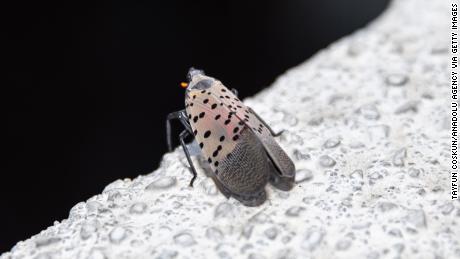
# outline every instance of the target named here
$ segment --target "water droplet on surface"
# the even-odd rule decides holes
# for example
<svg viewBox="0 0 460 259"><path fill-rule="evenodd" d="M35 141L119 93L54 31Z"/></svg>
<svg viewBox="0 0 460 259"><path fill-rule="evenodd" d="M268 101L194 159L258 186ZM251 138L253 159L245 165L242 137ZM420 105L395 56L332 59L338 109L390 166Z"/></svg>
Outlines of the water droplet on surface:
<svg viewBox="0 0 460 259"><path fill-rule="evenodd" d="M380 256L378 252L374 251L372 252L370 252L366 257L366 259L378 259Z"/></svg>
<svg viewBox="0 0 460 259"><path fill-rule="evenodd" d="M191 246L195 244L196 244L196 242L194 238L191 234L187 233L182 233L175 235L174 238L175 243L185 247Z"/></svg>
<svg viewBox="0 0 460 259"><path fill-rule="evenodd" d="M284 249L280 249L276 254L275 259L295 259L299 258L293 250L289 248L282 248Z"/></svg>
<svg viewBox="0 0 460 259"><path fill-rule="evenodd" d="M301 246L303 247L301 248L307 249L311 251L315 250L321 242L322 241L325 234L323 231L316 229L310 229L306 234L305 238L302 242Z"/></svg>
<svg viewBox="0 0 460 259"><path fill-rule="evenodd" d="M313 126L318 126L322 124L324 120L324 118L322 117L317 117L313 118L308 121L308 125Z"/></svg>
<svg viewBox="0 0 460 259"><path fill-rule="evenodd" d="M138 239L135 239L131 241L130 244L133 248L135 248L139 247L143 245L143 241Z"/></svg>
<svg viewBox="0 0 460 259"><path fill-rule="evenodd" d="M282 243L285 244L286 244L292 240L292 236L283 236L281 239Z"/></svg>
<svg viewBox="0 0 460 259"><path fill-rule="evenodd" d="M359 179L357 180L363 179L363 170L359 169L355 170L354 170L352 174L349 176L353 179Z"/></svg>
<svg viewBox="0 0 460 259"><path fill-rule="evenodd" d="M352 225L352 229L359 230L365 229L370 227L373 224L370 222L358 222Z"/></svg>
<svg viewBox="0 0 460 259"><path fill-rule="evenodd" d="M409 101L404 104L400 106L395 110L395 114L401 114L409 112L413 112L414 113L418 112L418 107L419 103L416 101Z"/></svg>
<svg viewBox="0 0 460 259"><path fill-rule="evenodd" d="M304 160L308 160L310 159L310 155L309 154L305 154L300 151L301 150L295 149L293 153L295 158L299 161Z"/></svg>
<svg viewBox="0 0 460 259"><path fill-rule="evenodd" d="M211 227L206 230L206 237L209 239L213 240L217 242L220 242L222 240L223 236L223 234L221 230L216 227Z"/></svg>
<svg viewBox="0 0 460 259"><path fill-rule="evenodd" d="M141 214L145 212L147 208L147 206L146 204L142 202L139 202L132 205L129 210L130 214Z"/></svg>
<svg viewBox="0 0 460 259"><path fill-rule="evenodd" d="M425 212L421 209L409 209L405 218L406 219L406 223L410 225L411 226L418 228L426 227L427 225L426 221Z"/></svg>
<svg viewBox="0 0 460 259"><path fill-rule="evenodd" d="M333 148L339 146L341 142L341 138L339 137L333 137L335 138L331 138L326 141L323 146L326 148Z"/></svg>
<svg viewBox="0 0 460 259"><path fill-rule="evenodd" d="M406 84L409 80L409 79L406 75L402 74L398 74L394 73L396 74L391 74L386 77L385 79L385 83L390 86L395 86L400 87Z"/></svg>
<svg viewBox="0 0 460 259"><path fill-rule="evenodd" d="M348 250L351 245L351 241L348 239L345 239L338 241L335 246L336 250L341 251L343 251Z"/></svg>
<svg viewBox="0 0 460 259"><path fill-rule="evenodd" d="M99 249L92 249L90 252L90 253L87 258L88 259L105 259L107 258L105 254Z"/></svg>
<svg viewBox="0 0 460 259"><path fill-rule="evenodd" d="M296 183L300 183L302 182L311 180L313 177L313 172L311 170L307 169L301 169L297 171L295 177L295 181Z"/></svg>
<svg viewBox="0 0 460 259"><path fill-rule="evenodd" d="M88 220L82 224L80 231L80 236L82 240L86 240L92 236L93 234L93 233L97 232L97 228L99 224L100 223L96 220Z"/></svg>
<svg viewBox="0 0 460 259"><path fill-rule="evenodd" d="M369 135L372 140L376 141L381 139L385 139L389 137L391 129L388 125L383 124L381 125L370 126L367 130Z"/></svg>
<svg viewBox="0 0 460 259"><path fill-rule="evenodd" d="M126 238L127 234L126 229L122 227L115 227L109 234L109 239L111 243L115 244L119 244Z"/></svg>
<svg viewBox="0 0 460 259"><path fill-rule="evenodd" d="M69 218L72 219L74 218L77 219L85 217L87 209L86 208L86 204L83 202L79 202L81 203L78 203L74 206L71 209L69 213Z"/></svg>
<svg viewBox="0 0 460 259"><path fill-rule="evenodd" d="M402 237L402 233L400 229L394 228L392 229L387 233L390 235L396 237Z"/></svg>
<svg viewBox="0 0 460 259"><path fill-rule="evenodd" d="M54 258L50 255L52 254L46 253L42 253L33 258L36 259L50 259Z"/></svg>
<svg viewBox="0 0 460 259"><path fill-rule="evenodd" d="M398 206L395 204L391 202L380 202L378 205L379 210L383 213L390 211L397 208Z"/></svg>
<svg viewBox="0 0 460 259"><path fill-rule="evenodd" d="M40 237L35 240L35 242L37 247L42 247L51 245L59 242L62 239L59 237Z"/></svg>
<svg viewBox="0 0 460 259"><path fill-rule="evenodd" d="M394 166L401 167L405 165L405 159L407 156L407 152L406 148L402 148L395 152L394 156L393 154L393 159L392 161Z"/></svg>
<svg viewBox="0 0 460 259"><path fill-rule="evenodd" d="M161 178L156 180L148 185L146 188L146 190L154 190L163 189L167 189L175 185L176 183L177 182L175 177L165 176Z"/></svg>
<svg viewBox="0 0 460 259"><path fill-rule="evenodd" d="M250 255L249 253L248 259L265 259L267 258L259 254L251 253Z"/></svg>
<svg viewBox="0 0 460 259"><path fill-rule="evenodd" d="M206 179L201 182L200 185L205 193L210 196L214 196L218 194L218 191L214 183L210 180Z"/></svg>
<svg viewBox="0 0 460 259"><path fill-rule="evenodd" d="M119 179L118 179L113 182L109 184L104 188L103 193L107 192L111 190L113 190L125 188L125 182L123 180Z"/></svg>
<svg viewBox="0 0 460 259"><path fill-rule="evenodd" d="M267 229L264 232L264 234L268 239L273 240L276 238L279 232L279 230L275 227L271 227Z"/></svg>
<svg viewBox="0 0 460 259"><path fill-rule="evenodd" d="M286 211L285 215L291 217L298 217L302 211L306 210L305 209L304 207L296 206L290 208Z"/></svg>
<svg viewBox="0 0 460 259"><path fill-rule="evenodd" d="M357 41L355 40L354 42L350 42L347 49L347 54L351 57L356 57L367 50L366 45L362 42Z"/></svg>
<svg viewBox="0 0 460 259"><path fill-rule="evenodd" d="M292 127L293 126L297 125L298 123L298 119L293 115L292 114L283 112L284 114L282 121L288 125Z"/></svg>
<svg viewBox="0 0 460 259"><path fill-rule="evenodd" d="M257 213L257 214L253 216L252 220L253 222L262 223L260 224L267 222L269 220L269 216L263 212L261 212Z"/></svg>
<svg viewBox="0 0 460 259"><path fill-rule="evenodd" d="M452 202L447 202L443 205L442 205L440 209L441 209L441 213L444 215L449 215L454 209L454 204L453 206Z"/></svg>
<svg viewBox="0 0 460 259"><path fill-rule="evenodd" d="M394 244L393 247L398 254L402 253L404 251L405 247L405 245L404 244L396 243L398 244Z"/></svg>
<svg viewBox="0 0 460 259"><path fill-rule="evenodd" d="M156 257L154 258L159 259L172 259L177 257L178 253L177 251L173 250L164 250Z"/></svg>
<svg viewBox="0 0 460 259"><path fill-rule="evenodd" d="M409 168L408 172L411 177L415 178L419 177L421 169L420 171L420 169L410 168Z"/></svg>
<svg viewBox="0 0 460 259"><path fill-rule="evenodd" d="M327 155L323 155L319 158L319 162L322 167L324 167L328 168L333 167L336 163L336 161L329 156Z"/></svg>
<svg viewBox="0 0 460 259"><path fill-rule="evenodd" d="M360 114L362 114L363 117L369 120L377 120L380 118L380 114L378 110L375 105L369 104L370 105L365 105L360 108L359 110Z"/></svg>
<svg viewBox="0 0 460 259"><path fill-rule="evenodd" d="M216 219L219 218L228 218L233 217L233 205L227 202L221 202L215 209L214 216Z"/></svg>
<svg viewBox="0 0 460 259"><path fill-rule="evenodd" d="M245 225L243 228L241 235L245 237L246 239L250 239L251 236L254 228L254 225Z"/></svg>
<svg viewBox="0 0 460 259"><path fill-rule="evenodd" d="M86 204L86 206L88 213L97 213L99 209L100 207L101 209L102 205L100 202L96 201L88 201Z"/></svg>

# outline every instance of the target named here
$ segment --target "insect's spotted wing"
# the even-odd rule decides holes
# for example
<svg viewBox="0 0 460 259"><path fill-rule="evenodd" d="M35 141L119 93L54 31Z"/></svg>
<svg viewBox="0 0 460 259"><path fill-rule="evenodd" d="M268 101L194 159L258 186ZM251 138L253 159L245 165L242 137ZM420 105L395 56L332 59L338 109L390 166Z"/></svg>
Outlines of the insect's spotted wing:
<svg viewBox="0 0 460 259"><path fill-rule="evenodd" d="M244 124L238 125L239 121L231 118L235 115L229 113L214 97L209 91L203 90L199 91L195 90L191 90L186 100L186 109L189 121L191 125L195 138L207 160L210 164L215 174L219 173L217 170L219 162L234 150L235 142L239 137L238 132L245 126Z"/></svg>
<svg viewBox="0 0 460 259"><path fill-rule="evenodd" d="M209 163L214 175L232 195L245 199L250 196L259 195L265 197L265 192L263 188L268 180L268 175L269 167L266 154L259 151L264 149L254 132L241 120L237 117L235 112L228 107L219 96L217 92L221 89L216 87L217 81L214 80L211 87L204 89L199 89L193 88L187 91L186 104L186 109L188 116L195 138L201 149L204 157ZM195 78L198 82L205 79Z"/></svg>
<svg viewBox="0 0 460 259"><path fill-rule="evenodd" d="M287 190L291 188L293 184L295 176L295 167L293 162L275 140L270 131L251 109L244 104L230 91L220 83L217 87L219 94L219 98L229 110L233 111L238 118L254 132L261 141L272 162L280 175L275 177L273 180L274 185L284 190Z"/></svg>

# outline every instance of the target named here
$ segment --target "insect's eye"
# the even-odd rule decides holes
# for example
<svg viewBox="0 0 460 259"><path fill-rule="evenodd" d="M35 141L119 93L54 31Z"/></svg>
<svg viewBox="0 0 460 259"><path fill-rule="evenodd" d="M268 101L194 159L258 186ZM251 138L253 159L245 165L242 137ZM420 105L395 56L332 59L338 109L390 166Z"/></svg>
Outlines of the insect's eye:
<svg viewBox="0 0 460 259"><path fill-rule="evenodd" d="M200 81L195 84L194 84L192 88L198 90L203 90L207 89L212 86L213 82L213 80L209 79L204 79Z"/></svg>

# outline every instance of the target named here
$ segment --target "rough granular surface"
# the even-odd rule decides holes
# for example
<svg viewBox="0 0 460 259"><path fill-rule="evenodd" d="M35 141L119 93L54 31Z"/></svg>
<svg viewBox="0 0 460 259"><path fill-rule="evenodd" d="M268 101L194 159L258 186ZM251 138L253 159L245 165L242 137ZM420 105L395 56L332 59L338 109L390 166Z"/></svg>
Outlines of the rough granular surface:
<svg viewBox="0 0 460 259"><path fill-rule="evenodd" d="M217 191L212 181L200 169L195 188L188 187L190 176L181 148L165 155L161 165L155 172L132 179L118 180L107 186L102 193L76 205L71 209L69 217L25 241L19 242L11 251L1 255L2 259L19 258L251 258L460 258L460 201L450 201L449 144L450 119L449 114L449 1L419 0L396 0L383 15L367 27L333 44L304 63L286 72L269 88L245 102L260 114L276 131L284 129L283 135L278 138L279 143L293 159L297 169L296 185L291 192L283 192L267 186L268 199L261 207L245 207L232 198L228 200Z"/></svg>

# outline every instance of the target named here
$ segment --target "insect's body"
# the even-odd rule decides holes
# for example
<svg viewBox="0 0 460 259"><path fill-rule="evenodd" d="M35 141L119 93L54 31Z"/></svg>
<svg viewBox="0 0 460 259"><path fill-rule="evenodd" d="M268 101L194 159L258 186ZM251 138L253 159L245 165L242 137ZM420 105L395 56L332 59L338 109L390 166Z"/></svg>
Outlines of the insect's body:
<svg viewBox="0 0 460 259"><path fill-rule="evenodd" d="M265 186L269 181L275 186L283 190L289 190L293 185L295 173L295 166L286 154L276 142L270 128L248 107L243 104L233 92L228 89L219 81L213 78L206 76L200 70L190 70L189 75L189 85L186 92L185 104L187 117L189 125L188 129L194 136L201 149L201 153L212 169L211 176L218 187L227 197L232 196L247 205L257 206L265 200Z"/></svg>

